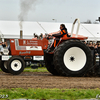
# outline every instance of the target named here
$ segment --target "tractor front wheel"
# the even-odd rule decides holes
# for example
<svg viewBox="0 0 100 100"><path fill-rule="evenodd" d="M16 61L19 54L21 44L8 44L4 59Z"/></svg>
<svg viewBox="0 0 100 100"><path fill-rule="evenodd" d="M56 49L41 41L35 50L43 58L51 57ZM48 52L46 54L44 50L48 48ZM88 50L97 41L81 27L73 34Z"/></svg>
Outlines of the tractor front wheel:
<svg viewBox="0 0 100 100"><path fill-rule="evenodd" d="M14 75L18 75L18 74L22 73L25 67L25 63L23 59L21 57L17 56L12 56L14 57L10 58L7 64L7 68L10 73Z"/></svg>
<svg viewBox="0 0 100 100"><path fill-rule="evenodd" d="M92 66L92 57L90 49L82 42L78 40L69 40L67 41L66 41L59 45L54 54L54 61L53 59L55 67L55 68L60 75L67 76L84 76L82 75L86 74L87 70L88 72L89 70Z"/></svg>

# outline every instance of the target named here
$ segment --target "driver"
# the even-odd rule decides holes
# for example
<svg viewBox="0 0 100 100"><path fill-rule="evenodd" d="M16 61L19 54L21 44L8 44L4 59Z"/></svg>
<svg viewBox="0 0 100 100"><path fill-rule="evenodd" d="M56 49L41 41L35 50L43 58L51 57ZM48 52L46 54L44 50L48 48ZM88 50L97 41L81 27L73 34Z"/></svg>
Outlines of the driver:
<svg viewBox="0 0 100 100"><path fill-rule="evenodd" d="M67 29L64 24L61 24L60 27L60 33L51 35L54 37L56 37L54 41L54 43L49 51L50 52L52 52L59 42L60 38L64 38L69 37L71 36L69 35Z"/></svg>
<svg viewBox="0 0 100 100"><path fill-rule="evenodd" d="M54 47L56 47L56 45L57 45L59 41L57 41L57 38L59 38L63 37L62 38L70 37L70 35L68 33L67 29L64 24L61 24L60 27L60 33L51 35L55 37L56 37L55 41L54 42ZM58 39L58 40L59 40L60 39Z"/></svg>

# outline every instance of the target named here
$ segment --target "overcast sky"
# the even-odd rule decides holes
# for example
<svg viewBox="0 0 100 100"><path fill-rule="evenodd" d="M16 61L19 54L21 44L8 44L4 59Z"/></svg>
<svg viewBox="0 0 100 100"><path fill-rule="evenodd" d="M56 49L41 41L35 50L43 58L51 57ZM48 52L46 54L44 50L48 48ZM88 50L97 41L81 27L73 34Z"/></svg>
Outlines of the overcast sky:
<svg viewBox="0 0 100 100"><path fill-rule="evenodd" d="M61 22L74 22L72 21L76 18L80 18L81 22L87 21L89 18L93 23L100 15L100 0L37 0L37 3L36 1L34 6L34 3L32 7L30 10L26 16L25 14L24 20L33 21L38 21L45 22L50 21L48 22L53 22L52 18L53 19L57 19L54 21ZM19 20L18 17L21 11L20 6L21 3L20 0L0 0L0 20L8 20L12 21L12 20L14 21ZM27 1L29 0L25 0ZM34 9L35 7L35 11Z"/></svg>

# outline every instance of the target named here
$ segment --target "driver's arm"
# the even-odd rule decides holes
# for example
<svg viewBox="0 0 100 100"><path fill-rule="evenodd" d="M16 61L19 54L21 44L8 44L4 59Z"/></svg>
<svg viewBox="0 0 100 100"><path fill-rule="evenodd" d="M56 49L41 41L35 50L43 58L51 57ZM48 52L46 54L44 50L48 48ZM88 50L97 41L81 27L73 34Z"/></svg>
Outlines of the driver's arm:
<svg viewBox="0 0 100 100"><path fill-rule="evenodd" d="M55 37L56 36L63 36L63 34L59 33L51 35Z"/></svg>
<svg viewBox="0 0 100 100"><path fill-rule="evenodd" d="M55 37L55 36L58 37L56 36L61 37L66 34L67 34L66 30L62 30L62 31L59 32L61 33L51 35Z"/></svg>

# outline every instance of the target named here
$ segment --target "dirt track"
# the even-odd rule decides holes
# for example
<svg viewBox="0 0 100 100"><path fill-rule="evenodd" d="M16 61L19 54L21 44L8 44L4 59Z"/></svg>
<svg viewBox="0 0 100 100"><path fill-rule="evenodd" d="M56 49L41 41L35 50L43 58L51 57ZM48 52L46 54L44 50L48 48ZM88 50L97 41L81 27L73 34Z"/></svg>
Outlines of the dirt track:
<svg viewBox="0 0 100 100"><path fill-rule="evenodd" d="M72 77L67 77L53 76L49 73L39 73L35 72L35 73L28 72L24 72L21 74L17 76L14 76L10 74L5 74L7 73L0 72L0 88L21 88L19 87L24 88L58 88L62 89L69 88L80 88L85 89L89 88L93 89L96 88L100 88L100 77L95 77L91 78L87 77L80 77L76 78Z"/></svg>

